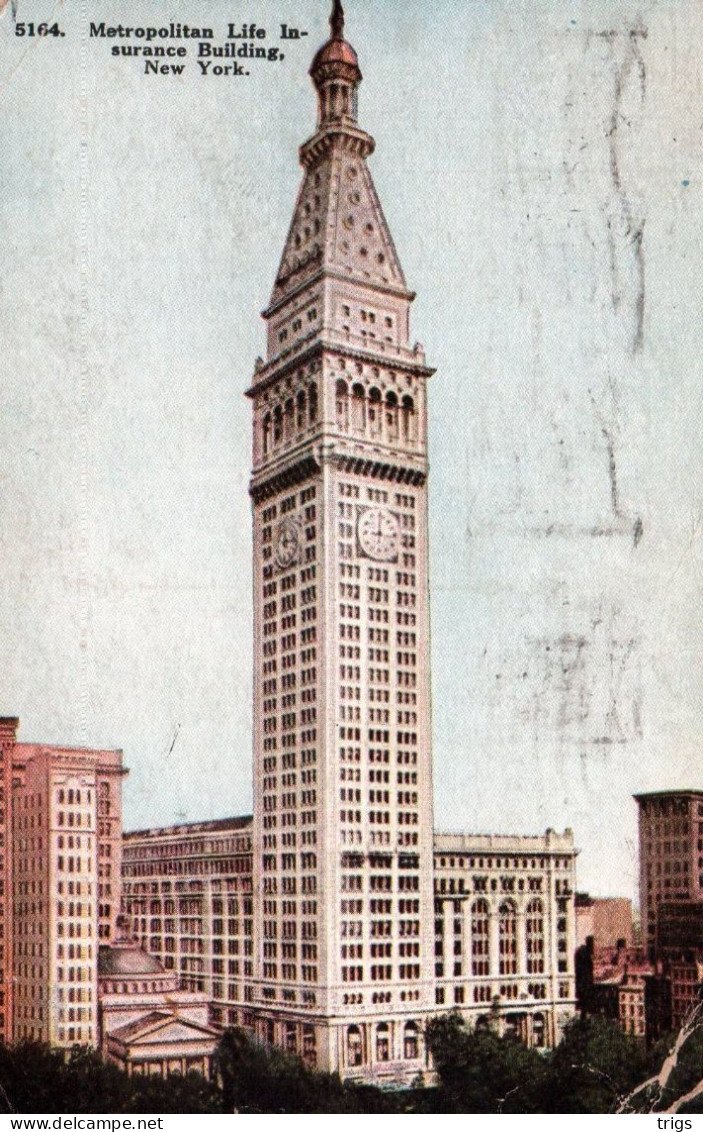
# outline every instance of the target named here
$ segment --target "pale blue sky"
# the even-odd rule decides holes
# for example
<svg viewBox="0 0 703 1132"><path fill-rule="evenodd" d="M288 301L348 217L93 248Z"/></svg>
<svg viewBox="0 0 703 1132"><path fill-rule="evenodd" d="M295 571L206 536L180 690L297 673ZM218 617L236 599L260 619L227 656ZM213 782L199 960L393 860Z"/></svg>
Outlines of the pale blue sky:
<svg viewBox="0 0 703 1132"><path fill-rule="evenodd" d="M531 2L348 0L347 30L361 60L360 119L378 141L372 171L415 301L414 331L437 370L430 399L433 672L436 826L523 833L571 825L580 848L579 885L594 892L632 894L635 871L633 790L701 784L701 358L703 354L700 144L702 11L696 0L535 0ZM3 154L0 466L2 712L21 715L23 739L122 747L132 772L124 788L129 827L243 812L251 806L250 732L251 632L248 403L243 395L264 340L258 313L268 300L299 182L296 148L314 129L315 99L306 69L327 32L326 2L259 0L250 7L213 0L112 0L96 6L106 23L211 25L254 20L274 37L281 21L308 28L309 38L287 45L284 63L260 64L249 79L200 78L192 56L182 78L145 76L141 61L110 58L111 40L88 40L83 4L70 1L53 9L67 34L62 40L16 39L7 10L0 18L0 150ZM47 18L37 0L20 0L20 20Z"/></svg>

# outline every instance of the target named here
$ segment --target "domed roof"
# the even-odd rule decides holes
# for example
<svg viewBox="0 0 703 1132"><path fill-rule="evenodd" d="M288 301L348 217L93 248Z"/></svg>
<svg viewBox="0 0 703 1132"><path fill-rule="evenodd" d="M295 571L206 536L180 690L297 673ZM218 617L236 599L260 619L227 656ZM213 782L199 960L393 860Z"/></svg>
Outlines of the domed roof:
<svg viewBox="0 0 703 1132"><path fill-rule="evenodd" d="M133 976L160 975L164 974L164 969L158 958L145 952L135 944L108 946L99 948L98 971L99 976Z"/></svg>
<svg viewBox="0 0 703 1132"><path fill-rule="evenodd" d="M329 67L333 68L332 77L334 77L334 68L340 68L340 77L345 78L349 81L358 82L361 78L357 54L353 48L344 38L344 11L340 0L334 0L330 21L331 37L319 50L314 58L310 71L313 78L320 77L319 72L323 71L325 79L330 77Z"/></svg>
<svg viewBox="0 0 703 1132"><path fill-rule="evenodd" d="M319 66L332 63L343 63L358 68L358 57L354 49L345 39L330 39L317 53L312 63L311 72Z"/></svg>

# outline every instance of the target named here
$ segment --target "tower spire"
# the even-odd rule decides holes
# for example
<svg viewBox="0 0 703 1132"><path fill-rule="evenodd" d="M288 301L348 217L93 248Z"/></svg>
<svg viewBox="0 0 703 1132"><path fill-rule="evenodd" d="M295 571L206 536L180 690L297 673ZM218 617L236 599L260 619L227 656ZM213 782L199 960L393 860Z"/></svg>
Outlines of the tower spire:
<svg viewBox="0 0 703 1132"><path fill-rule="evenodd" d="M318 127L356 123L356 92L362 77L356 53L344 37L345 17L341 0L334 0L329 21L331 37L316 54L311 67L310 73L318 93L319 103Z"/></svg>
<svg viewBox="0 0 703 1132"><path fill-rule="evenodd" d="M333 40L344 40L344 26L345 18L344 11L341 0L334 0L332 11L330 18L330 26Z"/></svg>

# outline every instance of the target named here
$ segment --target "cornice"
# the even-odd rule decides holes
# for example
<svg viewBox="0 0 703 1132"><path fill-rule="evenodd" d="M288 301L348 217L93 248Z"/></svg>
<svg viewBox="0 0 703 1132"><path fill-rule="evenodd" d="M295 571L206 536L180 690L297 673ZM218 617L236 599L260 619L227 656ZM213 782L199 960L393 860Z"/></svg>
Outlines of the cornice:
<svg viewBox="0 0 703 1132"><path fill-rule="evenodd" d="M246 396L253 398L291 372L308 363L311 359L328 354L340 355L353 360L389 369L398 370L427 378L432 377L437 370L421 362L414 362L408 357L390 356L382 352L353 346L347 343L328 338L317 337L299 353L283 360L277 358L266 364L256 372L252 385L246 392Z"/></svg>
<svg viewBox="0 0 703 1132"><path fill-rule="evenodd" d="M297 485L317 475L321 470L321 463L313 453L309 453L289 466L280 467L269 474L260 479L255 475L250 484L249 493L255 504L269 498L281 491Z"/></svg>
<svg viewBox="0 0 703 1132"><path fill-rule="evenodd" d="M375 480L421 487L427 482L427 468L410 467L399 461L320 449L315 452L308 452L289 465L279 466L269 471L263 469L252 477L249 492L255 504L316 476L328 465L348 474L362 475Z"/></svg>
<svg viewBox="0 0 703 1132"><path fill-rule="evenodd" d="M307 170L313 168L331 152L336 142L341 142L342 147L365 159L375 151L375 140L365 131L351 124L346 123L326 127L316 133L299 148L300 163Z"/></svg>

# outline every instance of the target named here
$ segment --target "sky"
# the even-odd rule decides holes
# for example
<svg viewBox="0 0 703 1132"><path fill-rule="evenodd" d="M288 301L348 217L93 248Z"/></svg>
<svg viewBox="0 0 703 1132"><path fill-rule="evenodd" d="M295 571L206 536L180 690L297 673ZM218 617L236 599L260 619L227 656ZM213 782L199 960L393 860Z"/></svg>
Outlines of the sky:
<svg viewBox="0 0 703 1132"><path fill-rule="evenodd" d="M436 827L477 832L529 833L572 827L579 850L578 885L593 893L634 895L637 871L635 791L703 786L702 733L701 472L701 66L703 10L696 0L434 0L347 0L347 34L361 62L360 122L378 141L369 165L415 301L412 332L437 370L430 387L432 682ZM24 741L123 748L130 773L124 788L125 825L133 828L249 812L251 805L251 633L250 406L244 395L265 340L259 313L269 298L300 182L296 148L315 130L315 96L307 72L314 51L328 34L324 0L260 0L249 6L217 0L68 0L49 11L36 0L18 0L17 21L57 21L64 36L15 36L9 4L0 16L0 233L4 264L0 284L0 568L0 713L19 716ZM250 76L201 76L191 45L183 74L146 75L143 59L112 57L110 48L133 40L88 37L90 19L127 26L210 25L221 43L228 23L256 22L286 57L252 64ZM282 22L309 32L297 41L278 39Z"/></svg>

